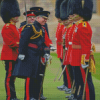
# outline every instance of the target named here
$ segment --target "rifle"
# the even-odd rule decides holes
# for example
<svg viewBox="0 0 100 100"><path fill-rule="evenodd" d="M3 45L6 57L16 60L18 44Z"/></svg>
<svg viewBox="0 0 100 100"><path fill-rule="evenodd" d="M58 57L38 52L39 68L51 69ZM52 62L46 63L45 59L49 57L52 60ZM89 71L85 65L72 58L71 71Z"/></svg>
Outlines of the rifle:
<svg viewBox="0 0 100 100"><path fill-rule="evenodd" d="M27 13L26 4L26 0L24 0L25 7L26 19L26 25L27 23Z"/></svg>
<svg viewBox="0 0 100 100"><path fill-rule="evenodd" d="M62 66L64 61L65 55L65 36L67 31L65 31L65 33L63 35L63 57ZM67 66L65 64L65 67L64 67L60 76L58 80L60 80Z"/></svg>
<svg viewBox="0 0 100 100"><path fill-rule="evenodd" d="M83 93L82 100L84 100L85 94L85 90L87 79L88 71L88 67L86 70L86 74L84 86Z"/></svg>

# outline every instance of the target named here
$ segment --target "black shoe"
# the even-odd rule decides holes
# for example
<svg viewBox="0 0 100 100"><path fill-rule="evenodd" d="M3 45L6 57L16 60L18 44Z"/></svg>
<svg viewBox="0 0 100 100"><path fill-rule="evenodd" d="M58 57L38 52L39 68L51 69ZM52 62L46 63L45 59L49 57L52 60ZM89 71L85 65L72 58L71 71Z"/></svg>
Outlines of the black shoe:
<svg viewBox="0 0 100 100"><path fill-rule="evenodd" d="M41 94L40 100L46 100L47 98L42 95Z"/></svg>
<svg viewBox="0 0 100 100"><path fill-rule="evenodd" d="M74 95L72 94L68 96L66 96L66 98L73 99L74 97Z"/></svg>
<svg viewBox="0 0 100 100"><path fill-rule="evenodd" d="M78 100L74 98L72 99L67 99L70 100Z"/></svg>
<svg viewBox="0 0 100 100"><path fill-rule="evenodd" d="M21 99L13 98L15 99L10 99L13 100L19 100Z"/></svg>
<svg viewBox="0 0 100 100"><path fill-rule="evenodd" d="M31 98L29 99L32 100L37 100L39 99Z"/></svg>
<svg viewBox="0 0 100 100"><path fill-rule="evenodd" d="M67 91L68 88L64 85L60 86L58 86L57 89L61 91Z"/></svg>

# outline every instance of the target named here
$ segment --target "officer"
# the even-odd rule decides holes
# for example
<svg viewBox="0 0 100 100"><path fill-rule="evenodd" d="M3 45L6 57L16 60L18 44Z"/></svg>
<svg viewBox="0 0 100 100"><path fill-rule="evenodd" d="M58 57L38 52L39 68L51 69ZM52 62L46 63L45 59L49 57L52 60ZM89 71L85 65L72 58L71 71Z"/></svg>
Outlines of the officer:
<svg viewBox="0 0 100 100"><path fill-rule="evenodd" d="M29 11L23 13L24 16L28 16L27 17L27 22L25 21L24 20L21 24L20 22L20 27L21 27L27 24L33 23L35 19L36 15L35 16L34 12L43 11L43 8L41 7L31 7ZM33 20L31 19L33 16ZM30 22L29 20L30 17ZM27 14L28 15L26 15L26 14Z"/></svg>
<svg viewBox="0 0 100 100"><path fill-rule="evenodd" d="M70 93L71 93L71 85L73 84L71 84L73 79L72 76L73 74L71 66L70 67L69 62L70 57L69 54L70 56L71 43L72 45L71 41L70 37L71 39L72 29L73 29L72 26L72 21L68 20L68 16L69 17L67 13L68 13L68 8L67 10L68 2L70 0L66 0L62 2L60 6L60 10L61 14L60 12L60 17L63 23L66 28L65 37L65 46L64 50L65 48L65 53L63 62L64 63L62 64L67 66L65 70L67 75L67 78L68 88L70 88L70 89L69 89L66 91L64 92L69 94Z"/></svg>
<svg viewBox="0 0 100 100"><path fill-rule="evenodd" d="M28 24L30 24L34 22L36 17L37 16L33 13L36 12L43 11L43 8L41 7L31 7L29 12L28 10L26 14L26 12L25 12L22 14L26 16L27 13L27 25ZM48 54L50 54L50 48L49 48L51 44L52 46L52 42L49 38L49 36L47 24L46 23L43 27L45 31L45 44L48 46L45 46L46 52ZM32 82L32 79L28 80L27 78L26 80L26 84L28 82L29 83L28 86L24 86L28 88L29 86L30 88L29 87L30 92L29 90L30 97L33 97L33 89L34 91L33 87L34 79ZM45 100L47 98L43 96L43 88L41 92L41 97L40 98L41 100ZM21 27L20 30L22 30L22 29L26 23L26 21L25 21L21 23L20 26ZM41 67L44 68L46 67L43 67L43 64L41 64ZM25 95L26 93L28 91L25 91ZM25 96L25 98L26 98L26 97Z"/></svg>
<svg viewBox="0 0 100 100"><path fill-rule="evenodd" d="M44 37L43 30L42 26L47 22L48 17L50 13L49 11L42 11L40 12L35 12L36 17L37 15L36 19L33 24L30 24L26 25L22 31L21 36L19 47L19 53L18 60L15 66L13 73L13 75L18 77L29 78L29 81L32 77L34 80L34 84L33 84L35 88L34 91L36 92L33 92L34 98L32 96L32 98L26 94L27 96L26 100L32 100L30 99L34 100L34 99L38 100L39 96L40 89L40 85L42 78L39 74L40 70L40 57L44 55Z"/></svg>
<svg viewBox="0 0 100 100"><path fill-rule="evenodd" d="M6 96L6 100L20 100L18 99L17 98L15 88L15 78L16 77L12 76L12 72L14 68L15 62L17 58L18 54L19 40L20 36L19 38L19 33L16 27L16 23L20 20L18 19L20 15L19 5L17 1L18 0L2 0L1 5L1 17L5 24L3 27L1 32L3 40L3 45L1 53L1 61L2 59L5 63L5 67L6 73L5 82Z"/></svg>

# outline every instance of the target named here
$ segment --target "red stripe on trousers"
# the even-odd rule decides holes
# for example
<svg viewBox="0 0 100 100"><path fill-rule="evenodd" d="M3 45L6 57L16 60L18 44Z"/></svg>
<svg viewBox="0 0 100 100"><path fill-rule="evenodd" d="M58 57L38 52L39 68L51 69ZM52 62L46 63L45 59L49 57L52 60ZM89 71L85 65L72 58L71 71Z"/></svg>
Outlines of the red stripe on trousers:
<svg viewBox="0 0 100 100"><path fill-rule="evenodd" d="M26 100L30 100L29 87L30 82L30 78L28 76L26 79Z"/></svg>
<svg viewBox="0 0 100 100"><path fill-rule="evenodd" d="M85 95L86 93L86 100L90 100L90 96L88 95L90 95L89 91L89 87L87 82L86 81L85 93L86 91ZM85 84L86 73L85 75L85 71L81 66L80 68L82 75L83 81Z"/></svg>
<svg viewBox="0 0 100 100"><path fill-rule="evenodd" d="M67 68L67 66L65 70L66 72L67 80L68 84L68 88L71 88L71 83L69 73Z"/></svg>
<svg viewBox="0 0 100 100"><path fill-rule="evenodd" d="M11 98L10 85L10 80L11 76L12 72L11 74L12 70L12 62L9 62L9 64L8 75L6 81L7 94L8 98L7 96L7 100L10 100Z"/></svg>

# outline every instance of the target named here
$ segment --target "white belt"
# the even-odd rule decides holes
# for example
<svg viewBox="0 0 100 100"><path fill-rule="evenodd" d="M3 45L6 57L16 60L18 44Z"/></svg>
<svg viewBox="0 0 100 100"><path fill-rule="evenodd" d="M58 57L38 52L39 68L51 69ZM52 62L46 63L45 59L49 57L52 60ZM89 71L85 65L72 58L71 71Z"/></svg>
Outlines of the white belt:
<svg viewBox="0 0 100 100"><path fill-rule="evenodd" d="M63 39L65 39L65 33L63 36Z"/></svg>
<svg viewBox="0 0 100 100"><path fill-rule="evenodd" d="M72 42L69 42L69 45L72 45Z"/></svg>
<svg viewBox="0 0 100 100"><path fill-rule="evenodd" d="M68 50L67 46L66 48L65 46L65 50Z"/></svg>

